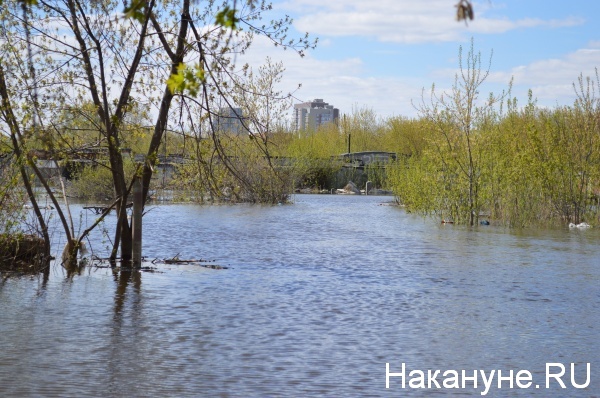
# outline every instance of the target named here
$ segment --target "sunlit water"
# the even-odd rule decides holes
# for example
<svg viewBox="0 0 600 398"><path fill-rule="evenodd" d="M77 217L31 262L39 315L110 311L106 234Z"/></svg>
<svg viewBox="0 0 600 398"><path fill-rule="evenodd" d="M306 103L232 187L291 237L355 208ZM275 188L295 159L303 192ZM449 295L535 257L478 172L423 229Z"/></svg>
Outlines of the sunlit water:
<svg viewBox="0 0 600 398"><path fill-rule="evenodd" d="M390 378L390 389L386 389L386 363L397 373L403 362L410 369L470 370L529 370L540 388L492 387L486 396L595 397L600 396L600 229L580 230L557 229L517 232L489 226L472 229L420 219L388 204L388 197L297 196L291 206L214 206L168 205L154 207L144 218L144 255L148 258L206 259L229 269L216 270L190 265L156 265L158 272L112 274L110 269L87 268L82 274L68 278L61 267L53 267L46 282L40 277L9 278L0 281L0 397L373 397L482 395L482 379L476 389L468 381L466 389L403 389L399 378ZM545 387L545 363L577 363L577 383L584 383L585 363L591 363L591 383L586 389ZM104 256L105 245L97 230L91 250ZM83 212L83 222L92 222L96 216ZM105 227L112 233L113 214ZM569 371L563 380L570 382Z"/></svg>

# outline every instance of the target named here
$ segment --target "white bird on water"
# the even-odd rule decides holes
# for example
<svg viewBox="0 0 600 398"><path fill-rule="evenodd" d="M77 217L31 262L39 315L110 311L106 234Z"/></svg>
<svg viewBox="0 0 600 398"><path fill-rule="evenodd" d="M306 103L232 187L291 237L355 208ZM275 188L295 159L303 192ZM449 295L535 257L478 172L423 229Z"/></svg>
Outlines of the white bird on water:
<svg viewBox="0 0 600 398"><path fill-rule="evenodd" d="M583 222L578 224L570 223L569 222L569 227L570 229L577 228L581 229L592 228L590 227L592 226L585 222Z"/></svg>
<svg viewBox="0 0 600 398"><path fill-rule="evenodd" d="M54 208L54 207L50 205L46 205L39 208L42 208L40 209L53 210ZM25 204L24 206L23 204L23 209L33 209L33 206L29 204Z"/></svg>

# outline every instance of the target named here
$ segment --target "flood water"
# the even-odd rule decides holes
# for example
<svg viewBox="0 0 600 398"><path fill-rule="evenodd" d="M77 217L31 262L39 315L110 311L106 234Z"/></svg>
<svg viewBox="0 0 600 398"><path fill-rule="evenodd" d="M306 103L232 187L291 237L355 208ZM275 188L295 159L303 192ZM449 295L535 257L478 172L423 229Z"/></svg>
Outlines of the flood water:
<svg viewBox="0 0 600 398"><path fill-rule="evenodd" d="M508 381L491 387L486 396L600 397L600 228L585 230L554 229L514 231L492 226L473 228L441 224L405 213L403 208L388 205L389 197L297 195L294 204L279 206L218 206L166 205L153 207L144 220L144 256L154 258L206 259L229 269L217 270L191 265L156 265L156 272L114 273L109 269L88 267L79 275L68 277L61 267L53 267L46 282L42 277L0 278L0 397L326 397L483 396L483 380L467 381L466 388L409 388L409 370L441 370L438 383L444 370L476 370L529 371L533 377L530 389L510 388ZM545 388L546 363L563 363L566 369L564 390L554 381ZM389 377L390 388L386 390L386 362L392 372L400 372L402 363L407 367L406 387L402 388L400 377ZM575 382L581 385L586 381L586 364L590 362L591 372L588 388L576 389L571 385L570 364L575 363ZM95 235L92 250L103 255L102 237ZM82 222L93 222L94 216L83 212Z"/></svg>

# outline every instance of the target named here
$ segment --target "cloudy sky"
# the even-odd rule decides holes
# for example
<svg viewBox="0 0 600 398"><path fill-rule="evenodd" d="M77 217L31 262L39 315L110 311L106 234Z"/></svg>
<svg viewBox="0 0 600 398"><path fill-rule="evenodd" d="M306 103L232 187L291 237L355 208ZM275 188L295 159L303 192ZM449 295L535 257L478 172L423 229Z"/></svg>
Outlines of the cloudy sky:
<svg viewBox="0 0 600 398"><path fill-rule="evenodd" d="M417 117L417 112L411 103L420 101L423 88L429 90L434 82L438 90L450 89L457 71L459 46L468 51L472 38L476 52L480 52L485 68L492 55L490 74L482 89L484 97L491 92L500 93L507 88L513 77L513 96L522 104L526 103L528 90L532 90L538 104L543 106L572 105L574 98L573 82L580 76L594 76L596 67L600 65L600 2L588 0L553 1L545 0L485 0L474 2L475 19L467 24L455 20L455 0L325 0L274 0L274 12L291 16L294 20L292 32L300 35L306 32L319 39L318 47L301 58L291 51L284 51L258 39L248 57L253 64L268 57L284 63L286 70L280 89L287 92L301 86L294 94L298 102L321 98L340 109L341 113L351 113L353 109L370 108L382 117L397 116Z"/></svg>

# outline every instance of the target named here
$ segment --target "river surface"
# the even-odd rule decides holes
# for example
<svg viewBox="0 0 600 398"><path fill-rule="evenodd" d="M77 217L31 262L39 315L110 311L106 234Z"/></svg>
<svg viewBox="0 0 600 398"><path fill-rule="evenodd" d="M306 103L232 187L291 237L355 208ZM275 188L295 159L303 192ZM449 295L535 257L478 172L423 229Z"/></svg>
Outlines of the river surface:
<svg viewBox="0 0 600 398"><path fill-rule="evenodd" d="M280 206L214 206L172 205L154 206L144 219L144 255L148 258L204 259L229 268L218 270L192 265L154 265L156 272L114 273L109 269L88 267L80 275L68 276L60 266L53 267L48 277L0 277L0 397L323 397L486 396L600 397L600 228L585 230L554 229L514 231L492 226L472 228L441 224L406 213L404 209L389 205L390 197L296 195L293 204ZM464 369L471 378L474 370L513 372L513 389L507 380L484 391L483 379L466 381L466 388L444 388L443 371ZM553 378L546 389L546 363L563 363L565 390ZM419 382L412 370L441 370L431 388L415 389ZM533 377L528 389L517 387L515 373L526 369ZM102 255L105 245L98 229L92 243L94 253ZM591 370L587 388L577 389L571 383L571 363L575 364L574 384L585 385L588 362ZM89 223L96 217L74 206L74 217ZM391 373L399 373L405 363L405 388L401 376L386 376L386 362ZM113 214L105 226L112 233Z"/></svg>

